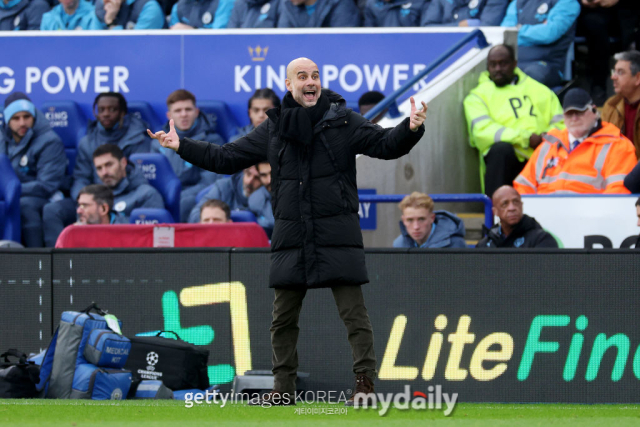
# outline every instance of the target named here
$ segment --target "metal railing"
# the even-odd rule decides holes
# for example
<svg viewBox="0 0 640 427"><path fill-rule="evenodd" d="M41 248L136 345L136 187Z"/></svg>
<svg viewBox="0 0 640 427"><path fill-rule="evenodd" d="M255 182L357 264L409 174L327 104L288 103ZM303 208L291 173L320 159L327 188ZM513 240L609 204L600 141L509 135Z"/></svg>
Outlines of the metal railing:
<svg viewBox="0 0 640 427"><path fill-rule="evenodd" d="M481 30L474 30L467 35L442 54L418 74L415 75L402 86L386 97L363 116L369 120L377 115L381 112L395 102L403 94L413 86L446 61L473 39L477 39L478 47L483 48L490 46Z"/></svg>
<svg viewBox="0 0 640 427"><path fill-rule="evenodd" d="M476 202L483 203L484 207L484 212L485 218L484 223L487 228L491 228L493 224L492 202L490 198L483 194L464 193L460 194L429 194L435 203L450 202L456 203L471 202ZM379 203L399 203L407 195L365 195L361 194L359 197L360 202Z"/></svg>

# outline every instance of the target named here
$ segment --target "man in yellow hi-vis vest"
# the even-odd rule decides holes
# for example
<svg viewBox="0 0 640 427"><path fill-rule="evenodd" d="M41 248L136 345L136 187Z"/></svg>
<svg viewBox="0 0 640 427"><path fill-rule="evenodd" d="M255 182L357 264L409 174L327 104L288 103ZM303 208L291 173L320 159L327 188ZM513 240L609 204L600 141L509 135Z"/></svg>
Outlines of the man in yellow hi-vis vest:
<svg viewBox="0 0 640 427"><path fill-rule="evenodd" d="M467 120L471 146L477 148L480 154L480 172L483 192L490 196L500 186L510 184L520 172L535 149L541 142L543 133L553 128L564 129L563 112L557 96L547 87L531 78L518 69L513 47L505 45L497 45L490 50L487 60L488 71L482 73L479 79L479 83L463 101Z"/></svg>

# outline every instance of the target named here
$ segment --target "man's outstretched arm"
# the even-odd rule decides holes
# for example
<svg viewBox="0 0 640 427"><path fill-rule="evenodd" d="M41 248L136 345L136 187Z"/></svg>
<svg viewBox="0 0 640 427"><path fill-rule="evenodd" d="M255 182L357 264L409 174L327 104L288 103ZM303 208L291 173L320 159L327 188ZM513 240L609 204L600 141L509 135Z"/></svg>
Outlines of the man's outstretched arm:
<svg viewBox="0 0 640 427"><path fill-rule="evenodd" d="M220 146L204 141L199 141L188 138L180 139L175 131L174 122L170 120L170 129L169 133L162 131L154 133L147 129L150 137L157 140L164 147L174 150L185 160L194 165L206 170L224 174L232 174L267 159L268 125L268 119L250 133L230 143Z"/></svg>

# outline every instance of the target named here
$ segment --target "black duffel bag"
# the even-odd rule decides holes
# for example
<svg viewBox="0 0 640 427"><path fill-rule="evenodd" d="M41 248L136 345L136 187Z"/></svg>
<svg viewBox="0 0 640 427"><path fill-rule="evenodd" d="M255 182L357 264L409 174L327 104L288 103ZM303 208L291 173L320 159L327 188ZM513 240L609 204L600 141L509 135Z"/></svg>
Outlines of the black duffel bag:
<svg viewBox="0 0 640 427"><path fill-rule="evenodd" d="M174 331L161 331L156 336L148 337L136 336L130 337L131 345L130 355L123 369L131 371L134 381L147 380L161 380L165 386L172 390L197 389L203 390L209 388L209 380L207 369L209 351L201 348L182 340ZM165 332L174 334L178 339L176 340L159 336Z"/></svg>
<svg viewBox="0 0 640 427"><path fill-rule="evenodd" d="M33 362L27 361L27 355L15 349L9 349L8 351L0 355L0 398L31 398L36 397L37 393L36 386L39 382L39 377L40 367ZM10 362L9 355L17 358L18 362Z"/></svg>

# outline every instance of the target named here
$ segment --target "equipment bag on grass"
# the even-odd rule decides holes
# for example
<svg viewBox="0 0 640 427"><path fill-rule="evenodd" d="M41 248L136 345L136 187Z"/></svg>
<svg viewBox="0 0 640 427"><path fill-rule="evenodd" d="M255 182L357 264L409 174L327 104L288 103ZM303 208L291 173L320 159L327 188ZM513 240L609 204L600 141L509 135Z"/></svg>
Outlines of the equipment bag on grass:
<svg viewBox="0 0 640 427"><path fill-rule="evenodd" d="M201 348L182 340L175 332L167 331L174 334L177 339L165 338L161 336L165 331L161 331L154 337L135 336L130 338L131 344L131 350L125 368L131 371L135 380L161 380L165 386L172 390L193 389L191 388L206 389L210 386L207 370L209 351Z"/></svg>
<svg viewBox="0 0 640 427"><path fill-rule="evenodd" d="M32 398L37 396L36 384L39 380L40 367L33 362L27 361L27 355L15 349L9 349L8 351L0 355L0 398ZM9 360L10 355L18 360L14 362Z"/></svg>

